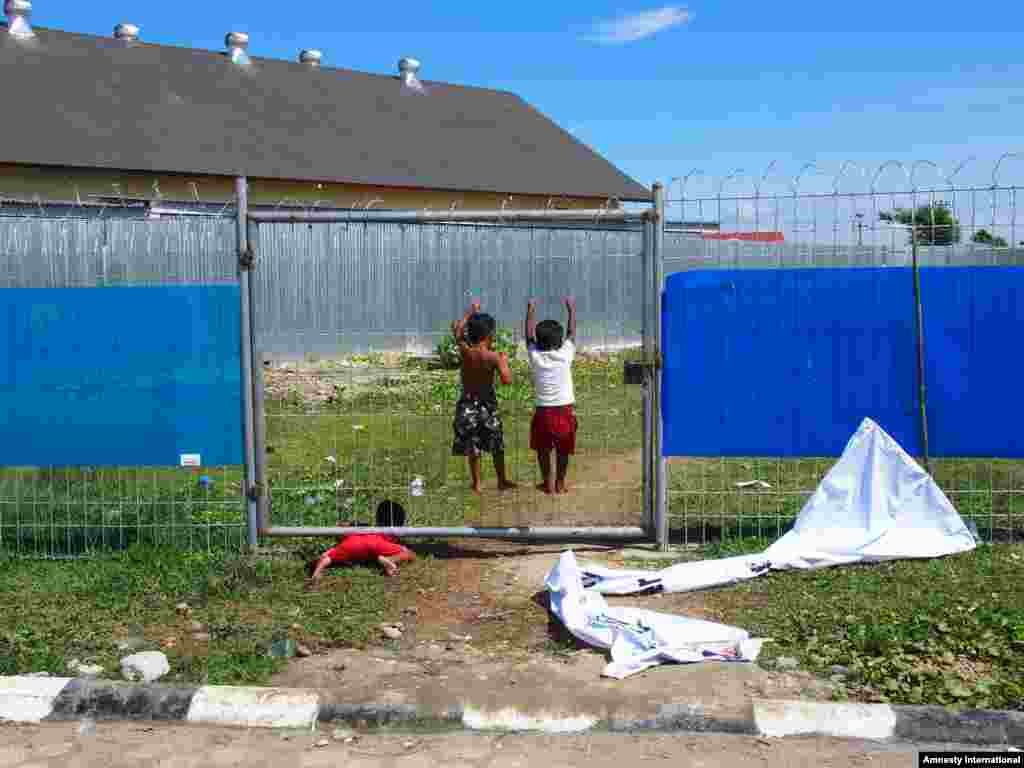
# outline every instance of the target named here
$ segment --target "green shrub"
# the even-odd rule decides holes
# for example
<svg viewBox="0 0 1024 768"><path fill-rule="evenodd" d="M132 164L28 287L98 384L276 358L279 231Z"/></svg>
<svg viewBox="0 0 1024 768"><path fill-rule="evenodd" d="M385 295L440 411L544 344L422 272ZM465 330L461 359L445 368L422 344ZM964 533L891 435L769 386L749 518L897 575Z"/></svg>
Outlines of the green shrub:
<svg viewBox="0 0 1024 768"><path fill-rule="evenodd" d="M450 331L445 334L437 345L436 352L443 367L447 369L458 369L461 364L461 358L453 336ZM507 354L510 361L516 358L518 351L518 347L515 341L513 332L509 329L500 327L496 330L494 348L498 352L503 352Z"/></svg>

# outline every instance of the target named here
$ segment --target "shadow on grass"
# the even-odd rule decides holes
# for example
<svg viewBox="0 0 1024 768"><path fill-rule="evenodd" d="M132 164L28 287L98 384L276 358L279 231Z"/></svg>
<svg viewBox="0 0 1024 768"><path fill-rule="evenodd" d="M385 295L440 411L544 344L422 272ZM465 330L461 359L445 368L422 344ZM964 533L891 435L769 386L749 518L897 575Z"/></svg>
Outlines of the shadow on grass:
<svg viewBox="0 0 1024 768"><path fill-rule="evenodd" d="M591 649L591 647L574 636L556 616L550 611L550 595L545 589L534 594L530 599L533 603L544 610L547 616L547 620L545 644L545 650L556 655Z"/></svg>
<svg viewBox="0 0 1024 768"><path fill-rule="evenodd" d="M594 543L586 543L574 541L563 544L552 542L540 542L532 544L502 540L488 540L494 543L505 544L502 549L490 549L482 546L482 542L460 543L434 540L418 541L405 541L407 547L422 555L428 555L440 560L465 559L491 560L510 557L519 557L550 553L555 554L571 547L576 553L587 554L602 553L614 548L618 545Z"/></svg>

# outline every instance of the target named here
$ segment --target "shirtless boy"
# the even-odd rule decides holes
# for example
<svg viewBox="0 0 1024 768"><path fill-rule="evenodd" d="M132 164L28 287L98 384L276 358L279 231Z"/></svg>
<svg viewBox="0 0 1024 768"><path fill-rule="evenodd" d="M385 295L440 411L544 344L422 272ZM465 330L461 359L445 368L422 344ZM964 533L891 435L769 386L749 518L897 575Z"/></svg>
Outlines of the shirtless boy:
<svg viewBox="0 0 1024 768"><path fill-rule="evenodd" d="M498 489L503 492L516 486L507 479L504 458L503 427L498 410L495 382L496 372L504 386L513 383L506 354L494 352L493 345L496 326L494 317L480 312L479 300L473 302L463 318L453 324L453 332L462 360L461 374L462 394L455 408L453 454L467 457L472 480L472 491L478 495L481 491L481 453L491 453L498 480Z"/></svg>

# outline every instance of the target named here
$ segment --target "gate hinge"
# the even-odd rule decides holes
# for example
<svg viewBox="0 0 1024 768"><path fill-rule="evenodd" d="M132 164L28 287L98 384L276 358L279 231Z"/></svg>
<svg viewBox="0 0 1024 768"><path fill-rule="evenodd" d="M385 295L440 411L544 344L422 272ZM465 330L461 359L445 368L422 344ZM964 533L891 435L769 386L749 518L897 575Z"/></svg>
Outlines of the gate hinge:
<svg viewBox="0 0 1024 768"><path fill-rule="evenodd" d="M239 267L243 270L250 270L253 268L255 261L255 253L252 245L247 243L245 247L241 251L239 255Z"/></svg>

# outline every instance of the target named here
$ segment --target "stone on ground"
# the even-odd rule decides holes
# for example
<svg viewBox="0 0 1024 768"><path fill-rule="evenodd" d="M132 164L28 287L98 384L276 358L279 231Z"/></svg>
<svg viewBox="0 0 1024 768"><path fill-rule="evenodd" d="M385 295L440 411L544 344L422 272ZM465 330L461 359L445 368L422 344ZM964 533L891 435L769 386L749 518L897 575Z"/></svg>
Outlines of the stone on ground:
<svg viewBox="0 0 1024 768"><path fill-rule="evenodd" d="M134 682L141 681L147 683L154 682L170 672L169 661L164 653L151 651L134 654L121 659L120 663L123 676L128 680Z"/></svg>

